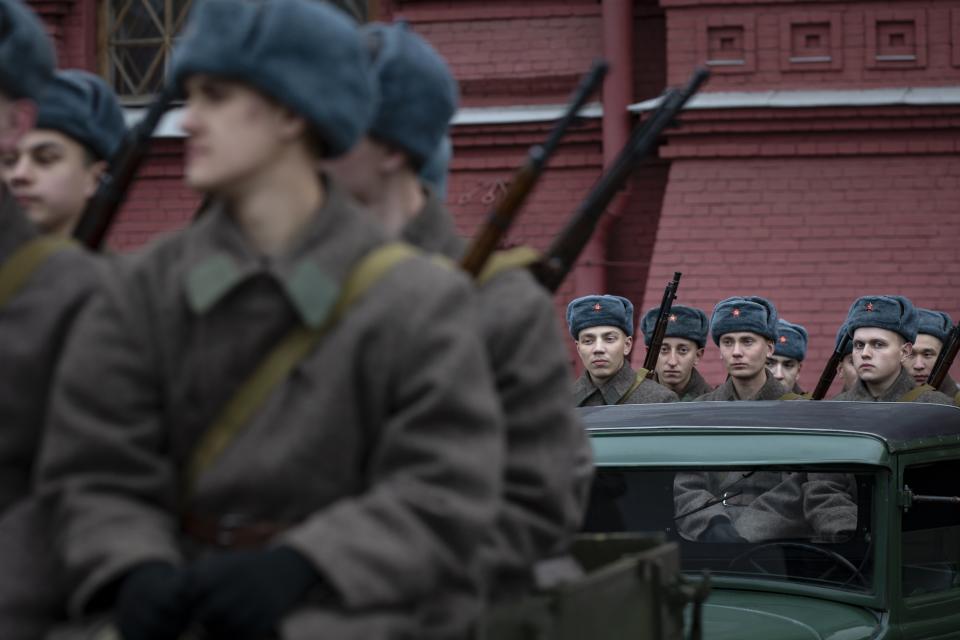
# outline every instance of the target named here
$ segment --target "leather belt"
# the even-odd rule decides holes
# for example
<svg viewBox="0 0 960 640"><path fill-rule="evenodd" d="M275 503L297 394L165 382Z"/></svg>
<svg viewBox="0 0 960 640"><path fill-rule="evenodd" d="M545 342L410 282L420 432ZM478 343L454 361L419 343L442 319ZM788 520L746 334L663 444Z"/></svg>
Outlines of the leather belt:
<svg viewBox="0 0 960 640"><path fill-rule="evenodd" d="M188 512L182 519L182 530L185 535L202 544L227 549L252 549L265 547L273 538L290 528L293 524L287 523L251 520L241 516L229 515L218 517L211 517Z"/></svg>

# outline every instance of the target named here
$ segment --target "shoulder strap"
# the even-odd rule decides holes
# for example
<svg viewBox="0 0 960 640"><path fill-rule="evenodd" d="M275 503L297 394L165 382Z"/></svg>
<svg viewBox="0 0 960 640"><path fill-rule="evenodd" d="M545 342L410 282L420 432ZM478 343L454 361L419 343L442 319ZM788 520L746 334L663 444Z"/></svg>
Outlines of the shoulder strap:
<svg viewBox="0 0 960 640"><path fill-rule="evenodd" d="M536 262L540 257L540 253L531 247L523 246L507 250L495 252L489 259L477 277L477 283L481 285L485 284L501 273L512 269L525 268Z"/></svg>
<svg viewBox="0 0 960 640"><path fill-rule="evenodd" d="M2 307L19 292L22 287L32 274L52 255L73 245L73 241L67 238L48 236L40 236L28 242L14 252L0 267L0 307Z"/></svg>
<svg viewBox="0 0 960 640"><path fill-rule="evenodd" d="M193 450L186 470L185 489L190 491L202 473L207 470L248 422L276 388L285 380L293 369L314 349L321 339L355 301L359 298L397 264L418 253L414 248L406 244L398 242L388 244L373 250L362 259L349 275L331 314L319 327L311 328L298 325L280 340L232 395L210 427L206 430Z"/></svg>
<svg viewBox="0 0 960 640"><path fill-rule="evenodd" d="M798 394L794 392L788 392L777 399L782 401L803 400L809 399L806 395L802 394Z"/></svg>
<svg viewBox="0 0 960 640"><path fill-rule="evenodd" d="M648 369L642 368L637 371L635 380L631 386L618 401L616 405L624 404L627 400L641 385L646 379L649 373Z"/></svg>
<svg viewBox="0 0 960 640"><path fill-rule="evenodd" d="M914 402L923 394L929 391L934 391L933 387L928 384L922 384L912 389L906 393L897 400L899 402Z"/></svg>

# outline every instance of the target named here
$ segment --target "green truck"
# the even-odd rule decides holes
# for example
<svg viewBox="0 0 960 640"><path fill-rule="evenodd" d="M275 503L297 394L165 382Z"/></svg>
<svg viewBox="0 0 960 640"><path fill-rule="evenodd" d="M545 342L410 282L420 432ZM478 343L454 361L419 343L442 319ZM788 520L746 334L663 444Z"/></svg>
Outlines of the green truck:
<svg viewBox="0 0 960 640"><path fill-rule="evenodd" d="M928 404L827 402L708 402L594 407L579 410L593 442L598 472L584 529L595 535L619 536L642 532L660 535L669 549L679 549L679 571L691 585L708 572L711 591L702 608L702 636L707 640L758 638L773 640L827 639L834 640L960 638L960 408ZM695 606L686 604L687 636L692 630ZM678 632L666 629L660 637L676 637Z"/></svg>

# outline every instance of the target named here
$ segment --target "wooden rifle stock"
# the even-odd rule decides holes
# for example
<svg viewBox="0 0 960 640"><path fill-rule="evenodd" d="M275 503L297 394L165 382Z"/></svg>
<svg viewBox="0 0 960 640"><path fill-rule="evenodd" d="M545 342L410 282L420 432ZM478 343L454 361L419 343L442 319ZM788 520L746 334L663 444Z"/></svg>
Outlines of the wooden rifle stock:
<svg viewBox="0 0 960 640"><path fill-rule="evenodd" d="M647 370L647 378L652 378L656 371L656 366L659 358L661 346L664 339L673 303L677 296L681 272L675 272L672 280L666 285L662 301L659 309L654 331L646 353L643 368Z"/></svg>
<svg viewBox="0 0 960 640"><path fill-rule="evenodd" d="M947 341L944 345L940 354L932 370L927 383L934 389L939 389L942 385L948 374L948 373L960 350L960 322L951 331Z"/></svg>
<svg viewBox="0 0 960 640"><path fill-rule="evenodd" d="M95 251L100 249L135 177L148 152L151 138L161 118L170 108L176 93L175 86L166 86L149 107L143 119L127 133L121 146L111 158L108 169L102 177L95 193L89 200L74 232L73 237L90 249Z"/></svg>
<svg viewBox="0 0 960 640"><path fill-rule="evenodd" d="M545 143L531 147L526 162L515 175L503 199L492 207L483 226L468 248L461 262L461 267L473 277L478 276L508 230L545 169L548 161L555 151L560 141L572 124L585 103L601 84L609 67L604 60L595 62L590 72L584 76L573 95L564 114L554 127Z"/></svg>
<svg viewBox="0 0 960 640"><path fill-rule="evenodd" d="M638 163L650 153L663 131L674 123L675 117L709 77L709 70L701 68L696 70L686 85L680 89L672 89L665 93L658 107L644 123L634 129L625 145L609 168L602 175L573 215L571 220L548 249L541 260L531 266L531 270L544 287L551 291L556 291L573 266L595 230L600 219L616 195L621 190Z"/></svg>
<svg viewBox="0 0 960 640"><path fill-rule="evenodd" d="M845 350L851 338L845 334L829 359L822 373L815 389L809 397L813 400L822 400L826 395L836 376L838 368L843 359Z"/></svg>

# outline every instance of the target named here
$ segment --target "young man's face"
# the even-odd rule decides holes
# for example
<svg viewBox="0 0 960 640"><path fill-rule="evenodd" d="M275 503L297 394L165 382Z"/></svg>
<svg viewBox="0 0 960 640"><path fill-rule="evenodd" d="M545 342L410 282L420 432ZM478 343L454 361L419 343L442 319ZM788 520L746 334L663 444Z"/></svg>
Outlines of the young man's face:
<svg viewBox="0 0 960 640"><path fill-rule="evenodd" d="M88 199L96 190L98 179L107 163L94 161L83 146L60 132L51 130L34 130L25 134L14 148L0 155L0 169L4 181L32 222L44 233L69 235L82 213Z"/></svg>
<svg viewBox="0 0 960 640"><path fill-rule="evenodd" d="M932 370L943 347L942 341L935 337L927 334L918 334L911 353L904 358L903 364L918 385L926 383Z"/></svg>
<svg viewBox="0 0 960 640"><path fill-rule="evenodd" d="M866 383L883 384L895 378L899 373L902 361L911 351L911 345L904 340L899 334L889 330L877 328L858 328L853 335L853 361L858 377Z"/></svg>
<svg viewBox="0 0 960 640"><path fill-rule="evenodd" d="M579 355L586 370L594 380L600 381L605 380L615 375L622 367L626 357L632 349L632 338L627 336L621 329L611 326L597 326L581 330L576 343Z"/></svg>
<svg viewBox="0 0 960 640"><path fill-rule="evenodd" d="M693 369L699 362L705 349L698 347L697 343L687 339L674 337L665 337L663 341L657 363L656 372L660 383L674 389L683 389L689 382Z"/></svg>
<svg viewBox="0 0 960 640"><path fill-rule="evenodd" d="M852 353L844 356L839 365L837 372L842 384L843 391L849 391L856 383L858 379L857 370L853 363Z"/></svg>
<svg viewBox="0 0 960 640"><path fill-rule="evenodd" d="M257 179L275 167L277 160L290 143L305 138L305 126L303 120L244 84L199 74L188 78L185 84L187 97L181 128L187 133L185 174L187 183L197 190L208 192L225 192L257 185Z"/></svg>
<svg viewBox="0 0 960 640"><path fill-rule="evenodd" d="M773 355L767 359L766 366L772 373L773 377L788 389L793 389L797 381L802 366L801 362L796 359Z"/></svg>
<svg viewBox="0 0 960 640"><path fill-rule="evenodd" d="M773 342L757 334L750 332L735 332L722 335L719 344L721 357L728 374L733 378L746 379L751 379L761 374L764 370L768 357L772 356L774 347Z"/></svg>

